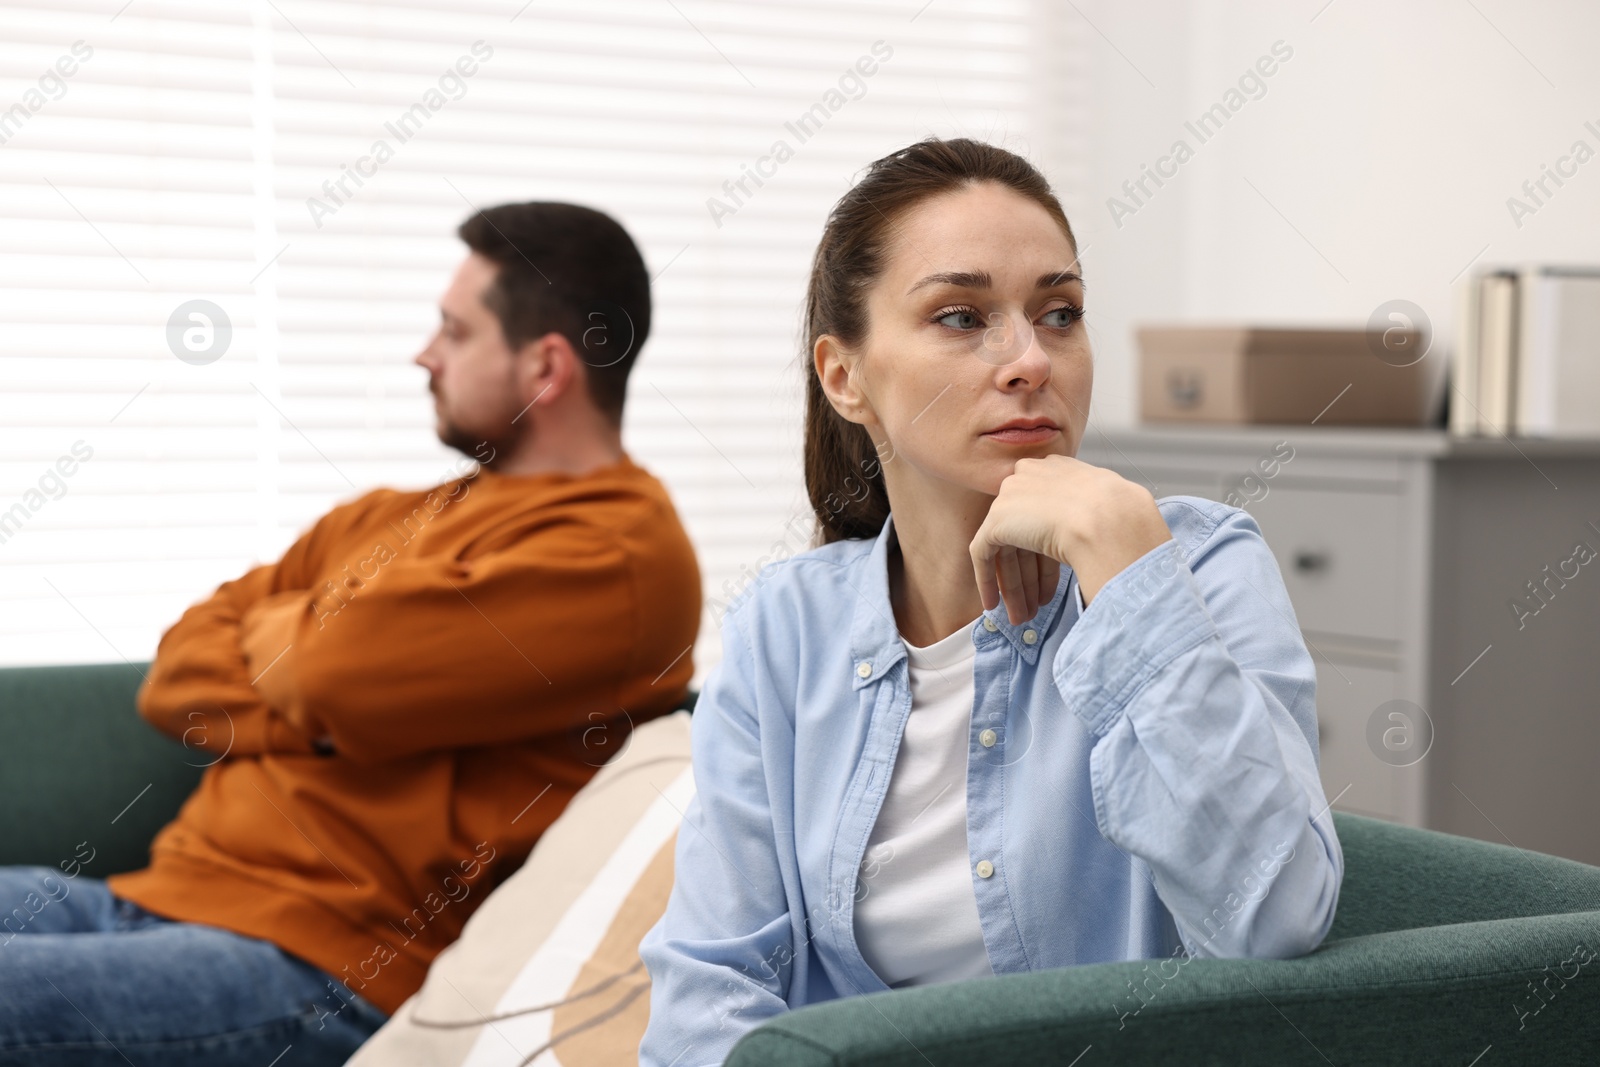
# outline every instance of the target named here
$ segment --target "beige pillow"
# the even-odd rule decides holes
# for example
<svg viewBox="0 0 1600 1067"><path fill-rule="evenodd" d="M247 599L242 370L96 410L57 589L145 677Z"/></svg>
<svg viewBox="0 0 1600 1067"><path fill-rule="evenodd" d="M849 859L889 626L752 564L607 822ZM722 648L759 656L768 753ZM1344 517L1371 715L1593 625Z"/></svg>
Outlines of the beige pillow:
<svg viewBox="0 0 1600 1067"><path fill-rule="evenodd" d="M649 1008L649 977L637 953L638 943L664 911L672 883L675 833L695 789L690 769L689 712L678 711L636 727L625 750L598 771L539 840L524 865L488 897L466 923L461 937L436 957L421 987L348 1062L348 1067L515 1067L537 1061L540 1067L636 1064Z"/></svg>

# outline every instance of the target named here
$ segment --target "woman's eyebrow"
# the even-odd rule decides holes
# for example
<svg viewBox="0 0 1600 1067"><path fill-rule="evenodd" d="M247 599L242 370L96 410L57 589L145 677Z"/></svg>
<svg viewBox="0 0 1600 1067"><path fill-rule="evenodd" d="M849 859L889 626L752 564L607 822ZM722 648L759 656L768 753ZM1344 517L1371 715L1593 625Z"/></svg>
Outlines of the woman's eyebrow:
<svg viewBox="0 0 1600 1067"><path fill-rule="evenodd" d="M907 295L925 286L936 284L946 284L963 288L984 289L991 287L993 278L987 271L954 271L940 272L924 277L907 290ZM1078 272L1070 269L1062 269L1044 273L1036 280L1035 288L1044 289L1083 280Z"/></svg>
<svg viewBox="0 0 1600 1067"><path fill-rule="evenodd" d="M983 289L991 287L992 277L987 271L956 271L940 272L926 276L907 290L908 295L920 288L935 284L945 284L965 288Z"/></svg>

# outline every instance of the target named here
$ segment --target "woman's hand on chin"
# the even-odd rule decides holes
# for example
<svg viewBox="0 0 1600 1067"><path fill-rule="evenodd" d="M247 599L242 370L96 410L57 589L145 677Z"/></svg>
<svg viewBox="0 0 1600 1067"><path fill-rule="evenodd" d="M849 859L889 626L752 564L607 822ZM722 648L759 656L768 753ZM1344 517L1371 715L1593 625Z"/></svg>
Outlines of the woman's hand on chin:
<svg viewBox="0 0 1600 1067"><path fill-rule="evenodd" d="M1172 536L1150 492L1114 472L1062 454L1022 458L1003 482L969 550L985 611L1004 600L1010 621L1016 625L1030 618L1053 596L1063 562L1074 569L1086 605L1113 576Z"/></svg>

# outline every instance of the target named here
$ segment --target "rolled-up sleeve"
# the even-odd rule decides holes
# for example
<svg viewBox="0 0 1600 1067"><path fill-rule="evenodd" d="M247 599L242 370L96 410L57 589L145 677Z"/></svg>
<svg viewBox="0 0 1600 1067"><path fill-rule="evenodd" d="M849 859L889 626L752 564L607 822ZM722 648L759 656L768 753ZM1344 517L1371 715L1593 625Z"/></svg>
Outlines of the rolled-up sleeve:
<svg viewBox="0 0 1600 1067"><path fill-rule="evenodd" d="M1158 895L1171 913L1188 952L1195 956L1288 958L1316 949L1332 924L1343 871L1342 854L1318 773L1314 671L1276 562L1249 513L1213 504L1207 532L1186 547L1170 539L1132 563L1102 587L1057 651L1051 670L1065 701L1094 736L1090 773L1097 823L1106 839L1148 863ZM1196 506L1170 500L1162 508Z"/></svg>
<svg viewBox="0 0 1600 1067"><path fill-rule="evenodd" d="M787 1010L794 951L791 917L778 860L759 721L751 646L736 609L725 617L723 628L724 658L708 674L695 706L691 731L692 767L697 792L686 808L676 841L674 882L664 914L643 938L638 951L652 979L649 1023L640 1048L641 1067L720 1064L740 1037L767 1019Z"/></svg>

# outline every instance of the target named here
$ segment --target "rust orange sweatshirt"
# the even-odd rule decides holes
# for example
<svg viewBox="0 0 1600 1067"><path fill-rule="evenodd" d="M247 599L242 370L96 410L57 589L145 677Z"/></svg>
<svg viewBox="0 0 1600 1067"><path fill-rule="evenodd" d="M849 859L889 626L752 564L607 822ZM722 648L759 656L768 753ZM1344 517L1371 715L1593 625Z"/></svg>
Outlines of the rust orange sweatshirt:
<svg viewBox="0 0 1600 1067"><path fill-rule="evenodd" d="M141 716L209 763L195 792L152 842L150 866L106 878L111 891L170 918L209 924L267 940L325 970L389 1014L421 986L427 967L491 890L521 864L546 827L638 724L673 710L686 694L702 599L694 552L663 485L625 454L617 463L583 474L498 475L486 469L423 492L374 491L325 515L274 564L257 567L193 607L165 634L138 703Z"/></svg>

